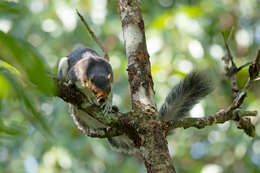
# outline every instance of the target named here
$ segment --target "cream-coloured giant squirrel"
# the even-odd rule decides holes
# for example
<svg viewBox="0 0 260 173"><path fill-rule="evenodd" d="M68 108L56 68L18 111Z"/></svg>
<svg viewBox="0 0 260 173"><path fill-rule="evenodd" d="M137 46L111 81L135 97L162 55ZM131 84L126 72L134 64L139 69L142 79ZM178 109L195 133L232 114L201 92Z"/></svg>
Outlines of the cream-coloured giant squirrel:
<svg viewBox="0 0 260 173"><path fill-rule="evenodd" d="M108 61L100 56L93 50L88 47L83 47L77 49L67 56L61 58L59 62L58 73L58 78L63 81L78 88L88 98L89 102L88 104L95 104L103 108L104 117L112 108L112 91L113 73L112 68ZM82 123L82 119L85 123L83 124L89 129L101 128L105 128L106 126L100 122L93 118L85 112L76 108L76 107L69 103L71 114L78 128L84 132L84 128ZM125 153L134 152L134 144L130 141L128 137L122 135L117 137L109 138L108 139L113 148Z"/></svg>

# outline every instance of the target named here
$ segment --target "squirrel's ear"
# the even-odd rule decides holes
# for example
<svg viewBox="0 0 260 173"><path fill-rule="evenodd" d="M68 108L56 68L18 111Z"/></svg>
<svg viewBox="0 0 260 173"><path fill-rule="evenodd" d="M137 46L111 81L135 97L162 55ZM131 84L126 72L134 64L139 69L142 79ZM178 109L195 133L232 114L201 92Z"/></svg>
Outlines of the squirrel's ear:
<svg viewBox="0 0 260 173"><path fill-rule="evenodd" d="M107 74L109 75L107 76L110 81L111 79L111 74Z"/></svg>

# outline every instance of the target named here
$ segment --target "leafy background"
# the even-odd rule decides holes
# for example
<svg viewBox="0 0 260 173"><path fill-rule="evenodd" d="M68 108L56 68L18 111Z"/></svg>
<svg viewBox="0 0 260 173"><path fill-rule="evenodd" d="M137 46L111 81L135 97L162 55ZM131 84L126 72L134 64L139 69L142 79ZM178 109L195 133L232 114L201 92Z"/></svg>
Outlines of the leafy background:
<svg viewBox="0 0 260 173"><path fill-rule="evenodd" d="M117 8L117 0L108 0L0 0L0 173L42 173L75 172L108 173L120 172L124 173L145 172L145 168L137 155L132 157L113 151L105 140L90 138L82 135L73 123L66 104L60 99L53 96L56 88L48 76L57 72L57 64L60 58L69 54L76 48L85 45L94 49L103 56L103 53L92 39L75 13L75 9L79 10L108 49L115 77L114 88L114 104L118 105L122 111L130 111L129 90L126 70L127 64L124 48L121 25ZM207 116L230 104L232 100L230 85L224 76L223 65L221 59L225 54L222 32L227 36L233 25L234 31L230 44L236 62L241 65L255 58L260 41L260 5L259 0L184 0L180 1L170 0L150 0L140 1L145 22L148 51L151 57L153 78L155 83L156 99L159 107L171 87L184 78L186 74L195 69L205 70L213 81L215 88L214 92L191 110L189 116L196 117ZM251 138L238 129L233 121L220 125L216 125L199 130L192 128L184 130L178 128L173 135L169 137L169 149L178 173L231 173L260 172L260 124L258 118L251 119L256 125L256 138ZM242 108L260 111L260 98L259 81L251 89ZM241 88L248 77L247 68L239 73L238 81Z"/></svg>

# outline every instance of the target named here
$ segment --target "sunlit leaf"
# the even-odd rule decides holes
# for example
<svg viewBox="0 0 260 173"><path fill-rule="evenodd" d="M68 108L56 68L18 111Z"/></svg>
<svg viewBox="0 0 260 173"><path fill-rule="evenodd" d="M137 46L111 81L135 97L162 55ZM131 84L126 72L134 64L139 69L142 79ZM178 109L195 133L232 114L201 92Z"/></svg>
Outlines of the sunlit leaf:
<svg viewBox="0 0 260 173"><path fill-rule="evenodd" d="M17 69L13 66L4 61L0 60L0 68L1 66L6 68L18 75L22 75L21 74L18 69Z"/></svg>
<svg viewBox="0 0 260 173"><path fill-rule="evenodd" d="M0 12L1 16L6 15L4 16L16 15L14 16L22 15L25 11L25 7L24 9L22 4L14 3L15 2L10 2L2 0L1 0L0 3Z"/></svg>
<svg viewBox="0 0 260 173"><path fill-rule="evenodd" d="M171 20L173 16L173 13L169 12L165 12L167 13L164 13L156 18L154 21L152 26L156 29L162 29L166 27L166 25L167 23L168 25Z"/></svg>
<svg viewBox="0 0 260 173"><path fill-rule="evenodd" d="M188 15L191 17L198 17L202 15L203 13L202 9L199 8L194 6L190 6L183 9L183 11Z"/></svg>
<svg viewBox="0 0 260 173"><path fill-rule="evenodd" d="M10 83L8 81L4 76L0 74L0 99L7 95L8 95L9 92L10 94L11 88Z"/></svg>
<svg viewBox="0 0 260 173"><path fill-rule="evenodd" d="M183 77L184 77L188 74L186 74L176 69L173 69L172 72L172 74L177 74Z"/></svg>
<svg viewBox="0 0 260 173"><path fill-rule="evenodd" d="M153 66L152 64L151 70L152 74L157 72L161 69L161 65L155 64Z"/></svg>

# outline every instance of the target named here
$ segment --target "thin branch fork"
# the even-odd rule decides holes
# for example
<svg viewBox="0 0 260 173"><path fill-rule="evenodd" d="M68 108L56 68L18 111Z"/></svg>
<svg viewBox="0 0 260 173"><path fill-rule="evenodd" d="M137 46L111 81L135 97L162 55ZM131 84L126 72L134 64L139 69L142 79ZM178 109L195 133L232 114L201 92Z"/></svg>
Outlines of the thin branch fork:
<svg viewBox="0 0 260 173"><path fill-rule="evenodd" d="M246 83L243 88L242 88L240 93L235 97L233 103L230 105L229 110L230 111L240 107L242 104L245 98L250 87L258 76L259 75L260 67L260 49L259 47L258 53L256 57L254 62L250 65L249 70L249 77ZM236 80L232 82L235 82L236 84L237 86L237 82ZM236 75L237 72L233 74Z"/></svg>
<svg viewBox="0 0 260 173"><path fill-rule="evenodd" d="M240 107L244 101L245 98L250 87L258 78L259 73L260 69L260 46L257 55L254 61L242 66L244 67L250 64L249 71L249 76L250 76L248 80L240 92L235 88L238 88L236 77L237 70L230 74L232 75L226 75L230 78L232 89L233 95L235 96L233 101L231 105L224 110L220 110L220 111L213 115L208 116L204 118L184 118L170 121L166 122L166 127L165 127L168 131L172 129L179 128L187 128L194 127L199 129L208 126L219 123L223 123L229 120L233 120L238 122L238 128L243 129L245 133L252 137L255 135L255 128L248 117L249 116L256 116L258 111L247 111L240 109ZM226 74L228 74L232 68L237 68L237 67L230 52L229 47L226 40L225 44L228 50L228 56L224 59L226 66ZM229 62L233 62L230 68L229 66ZM228 38L231 38L230 34Z"/></svg>
<svg viewBox="0 0 260 173"><path fill-rule="evenodd" d="M227 55L224 57L223 58L225 65L226 76L229 77L231 84L233 96L233 98L236 98L238 96L239 92L239 88L237 82L237 75L238 69L233 57L231 53L231 51L228 44L229 43L232 36L232 35L234 28L232 27L230 34L229 32L228 40L226 40L223 32L222 34L224 41L225 46L227 51Z"/></svg>
<svg viewBox="0 0 260 173"><path fill-rule="evenodd" d="M225 40L224 35L223 33L223 35L225 46L227 50L227 54L226 58L224 58L226 74L226 76L230 79L233 96L234 99L232 104L229 107L227 111L230 112L240 107L246 97L248 90L254 80L251 79L258 75L259 71L259 65L257 66L256 64L253 68L252 65L256 63L253 63L249 62L237 68L237 66L232 55L228 44L232 36L232 34L234 30L233 26L227 40ZM239 89L237 82L237 73L243 68L247 66L248 65L250 65L249 69L249 73L250 77L245 85L242 89L240 92ZM237 120L238 122L238 127L246 130L248 126L253 126L250 121L250 120L243 118L241 118ZM252 77L253 71L255 72L255 76L254 77ZM231 61L231 65L229 68L229 64ZM255 66L256 68L255 70L254 68ZM250 72L250 68L251 70L252 72ZM254 61L257 61L257 57L256 60ZM247 125L244 124L249 124Z"/></svg>

